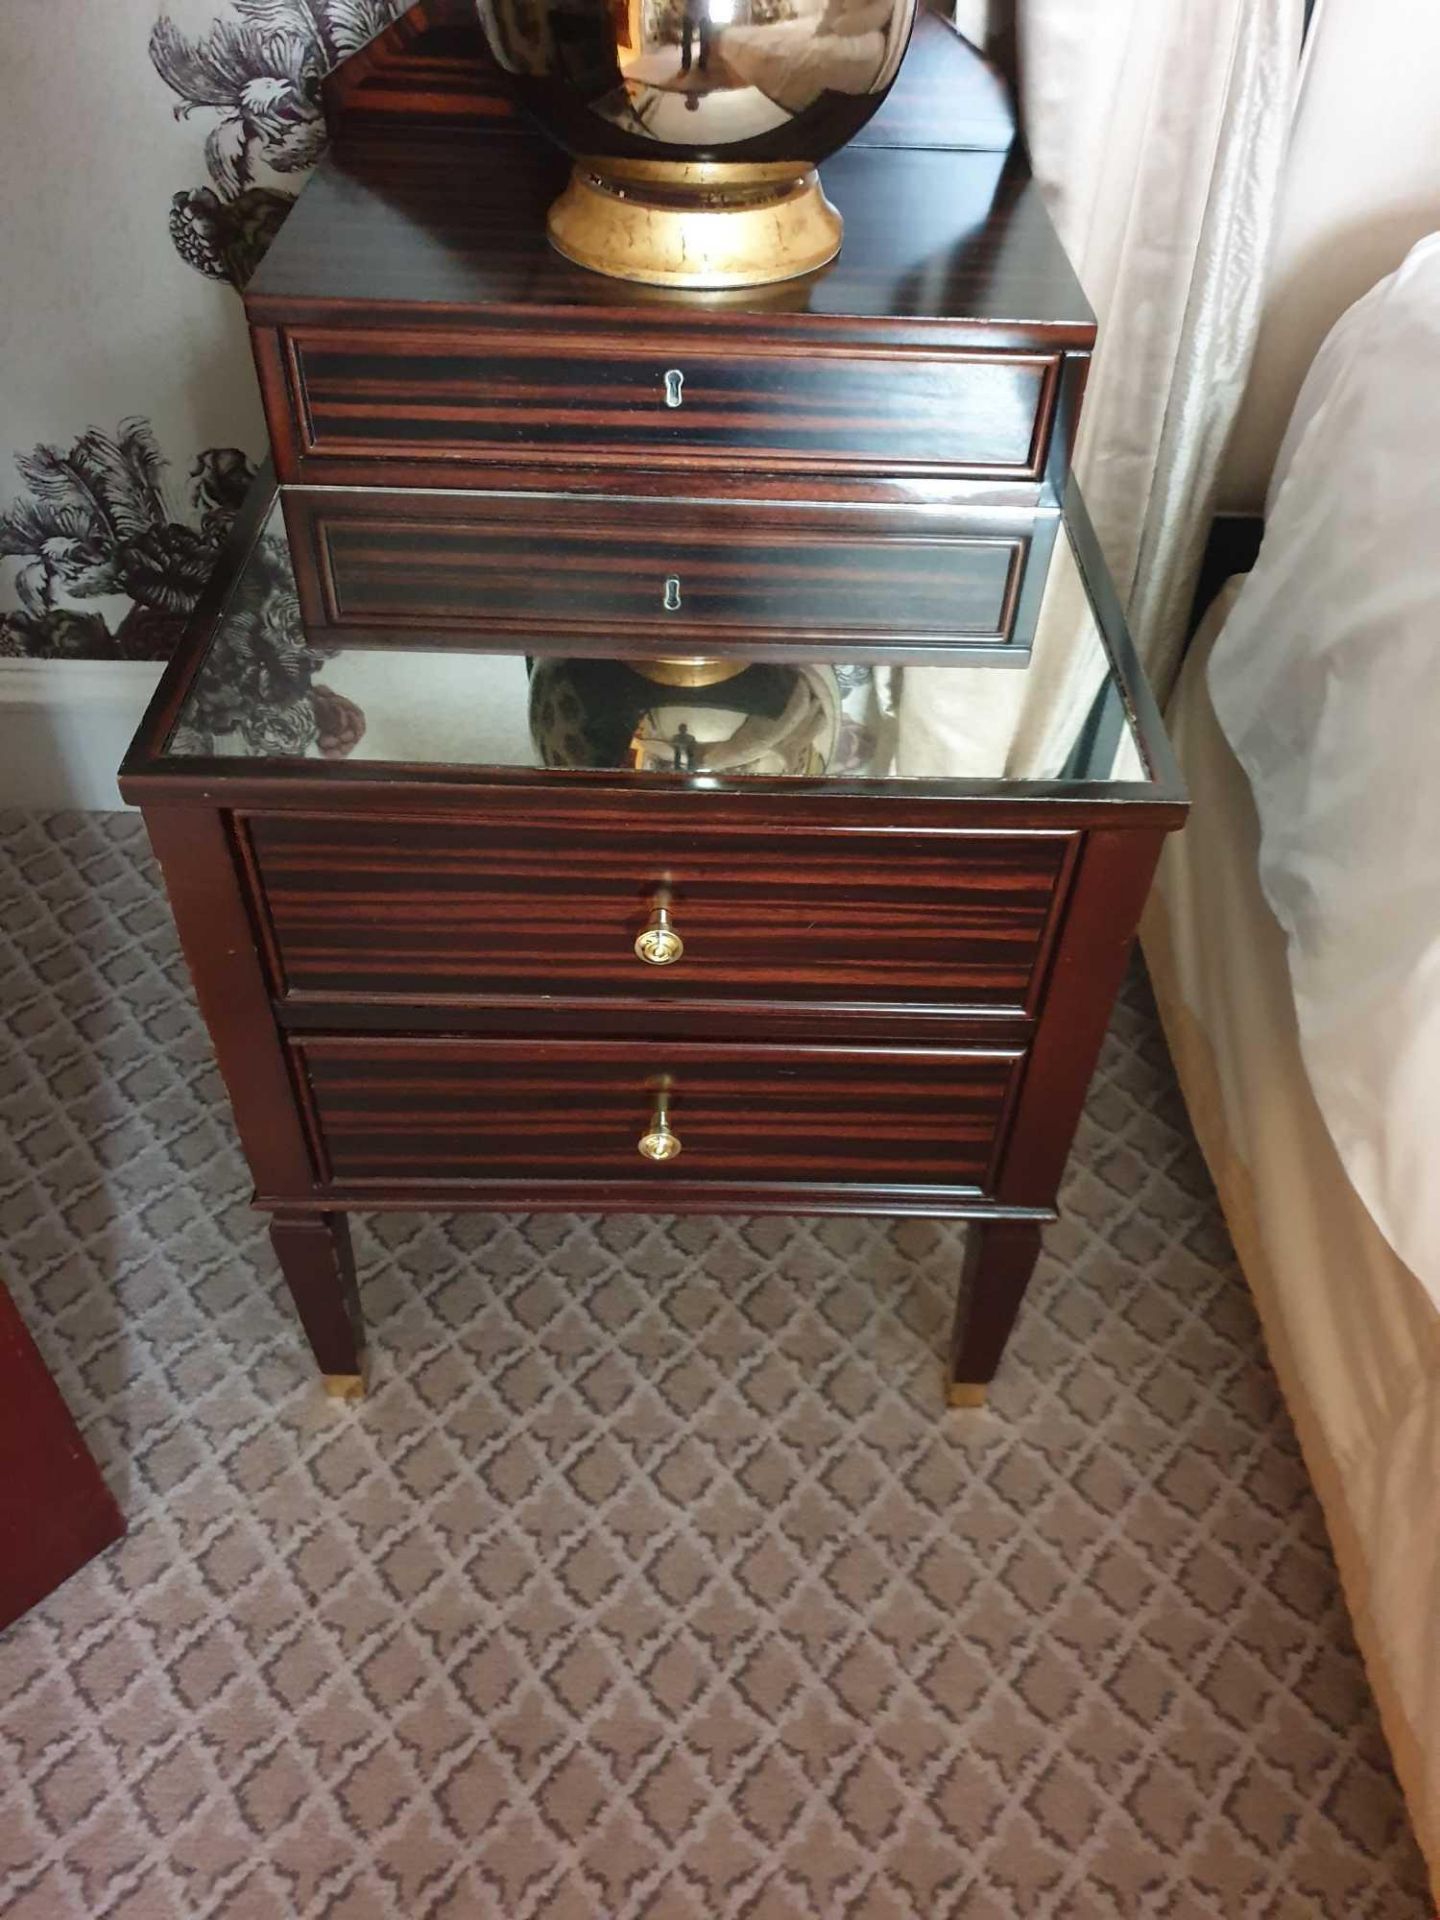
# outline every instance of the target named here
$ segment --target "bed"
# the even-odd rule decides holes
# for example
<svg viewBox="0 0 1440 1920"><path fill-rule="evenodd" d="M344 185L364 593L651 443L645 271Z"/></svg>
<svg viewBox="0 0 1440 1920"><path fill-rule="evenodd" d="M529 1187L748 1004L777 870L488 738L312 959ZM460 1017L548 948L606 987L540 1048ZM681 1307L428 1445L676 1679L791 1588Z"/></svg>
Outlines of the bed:
<svg viewBox="0 0 1440 1920"><path fill-rule="evenodd" d="M724 26L718 34L718 50L731 76L758 90L788 114L799 114L828 91L858 95L884 88L893 76L905 48L909 11L892 0L797 0L793 18L759 25ZM818 32L812 18L822 16Z"/></svg>
<svg viewBox="0 0 1440 1920"><path fill-rule="evenodd" d="M1235 594L1231 587L1216 606L1191 651L1167 717L1193 800L1188 830L1169 841L1141 938L1185 1097L1263 1322L1267 1343L1324 1510L1352 1617L1414 1824L1440 1897L1440 1315L1429 1292L1395 1254L1354 1191L1314 1097L1301 1053L1285 937L1260 888L1259 826L1250 784L1217 722L1207 681L1208 660Z"/></svg>

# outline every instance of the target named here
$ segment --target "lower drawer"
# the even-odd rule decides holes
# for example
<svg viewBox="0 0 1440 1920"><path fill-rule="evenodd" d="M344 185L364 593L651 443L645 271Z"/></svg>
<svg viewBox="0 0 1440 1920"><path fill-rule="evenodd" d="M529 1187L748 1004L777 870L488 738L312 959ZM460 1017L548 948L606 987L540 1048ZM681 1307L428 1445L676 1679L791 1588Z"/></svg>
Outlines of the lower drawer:
<svg viewBox="0 0 1440 1920"><path fill-rule="evenodd" d="M482 1184L488 1181L717 1181L804 1186L838 1183L987 1190L1023 1054L1018 1050L899 1049L616 1041L405 1039L319 1036L292 1043L317 1140L323 1179L339 1184Z"/></svg>

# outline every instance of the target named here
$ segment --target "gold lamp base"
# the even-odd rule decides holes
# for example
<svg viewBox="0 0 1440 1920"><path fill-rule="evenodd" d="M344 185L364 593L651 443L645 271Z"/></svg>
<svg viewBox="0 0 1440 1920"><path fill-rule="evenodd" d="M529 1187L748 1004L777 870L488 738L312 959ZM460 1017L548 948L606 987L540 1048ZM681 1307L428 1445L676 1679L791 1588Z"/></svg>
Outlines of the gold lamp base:
<svg viewBox="0 0 1440 1920"><path fill-rule="evenodd" d="M802 276L828 263L841 249L842 218L825 196L813 167L797 175L794 165L579 160L548 216L549 239L559 252L581 266L614 277L661 286L720 289L762 285Z"/></svg>
<svg viewBox="0 0 1440 1920"><path fill-rule="evenodd" d="M748 660L719 656L659 657L628 657L625 663L642 676L660 685L685 689L699 689L723 683L744 673L752 663Z"/></svg>

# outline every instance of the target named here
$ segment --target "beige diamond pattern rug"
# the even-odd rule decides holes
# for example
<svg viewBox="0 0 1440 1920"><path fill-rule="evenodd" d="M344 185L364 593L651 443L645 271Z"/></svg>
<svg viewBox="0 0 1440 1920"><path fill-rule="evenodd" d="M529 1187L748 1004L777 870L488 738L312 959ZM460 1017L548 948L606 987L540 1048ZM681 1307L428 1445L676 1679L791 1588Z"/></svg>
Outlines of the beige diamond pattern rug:
<svg viewBox="0 0 1440 1920"><path fill-rule="evenodd" d="M0 815L0 974L9 1036L0 1070L0 1224L8 1280L130 1519L130 1536L0 1640L0 1911L10 1920L443 1920L1105 1920L1141 1914L1176 1920L1422 1920L1425 1884L1344 1612L1322 1525L1138 976L1118 1012L1038 1279L988 1413L946 1412L938 1366L964 1230L929 1222L388 1217L357 1224L363 1292L379 1360L373 1396L356 1410L323 1399L269 1257L143 836L131 817Z"/></svg>

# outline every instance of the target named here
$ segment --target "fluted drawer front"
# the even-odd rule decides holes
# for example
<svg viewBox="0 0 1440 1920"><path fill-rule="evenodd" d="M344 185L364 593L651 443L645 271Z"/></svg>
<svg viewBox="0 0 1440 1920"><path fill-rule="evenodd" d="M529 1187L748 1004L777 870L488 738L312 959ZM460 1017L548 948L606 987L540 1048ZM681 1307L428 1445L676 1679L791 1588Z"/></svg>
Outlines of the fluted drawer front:
<svg viewBox="0 0 1440 1920"><path fill-rule="evenodd" d="M318 1134L324 1176L338 1184L427 1182L470 1185L519 1177L544 1181L635 1179L658 1189L673 1181L705 1180L814 1186L832 1182L986 1190L1020 1056L1018 1052L592 1041L347 1038L322 1036L293 1045ZM653 1161L642 1151L663 1088L675 1157Z"/></svg>
<svg viewBox="0 0 1440 1920"><path fill-rule="evenodd" d="M700 821L666 824L641 804L596 823L583 812L546 820L254 815L248 828L282 994L418 1002L534 994L774 1000L1029 1011L1076 834L1067 831L878 833L855 830L707 829ZM663 888L684 953L674 965L646 965L633 948Z"/></svg>
<svg viewBox="0 0 1440 1920"><path fill-rule="evenodd" d="M308 623L344 635L375 631L484 637L513 649L519 637L533 637L549 646L589 641L604 653L794 644L895 650L907 643L1000 646L1015 638L1022 579L1033 542L1047 548L1054 524L1044 515L1020 532L988 528L961 512L856 508L823 510L682 498L606 502L553 495L427 495L422 506L404 492L296 489L287 497L287 518L300 560Z"/></svg>
<svg viewBox="0 0 1440 1920"><path fill-rule="evenodd" d="M703 467L975 475L1034 480L1045 469L1061 356L1042 352L808 351L759 342L728 354L692 352L672 337L629 335L623 342L549 333L542 345L510 333L387 333L302 326L286 331L286 364L298 431L295 465L281 479L317 478L309 463L340 460L427 466L430 484L471 485L475 468L502 461Z"/></svg>

